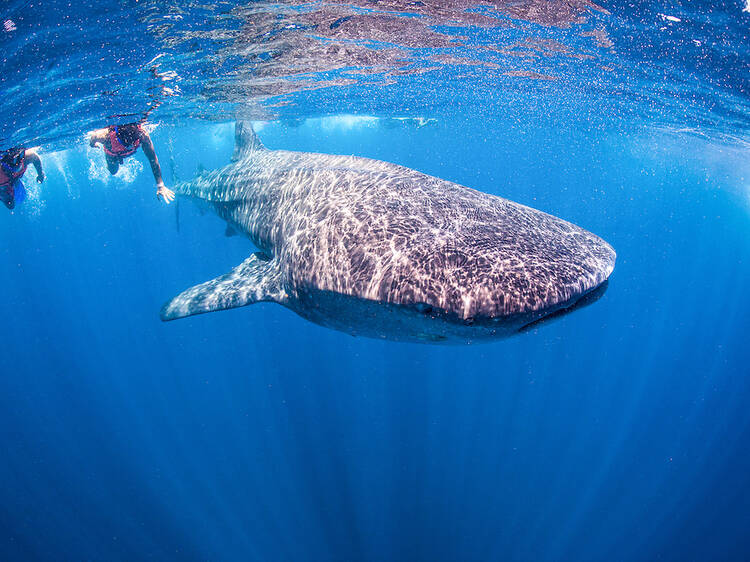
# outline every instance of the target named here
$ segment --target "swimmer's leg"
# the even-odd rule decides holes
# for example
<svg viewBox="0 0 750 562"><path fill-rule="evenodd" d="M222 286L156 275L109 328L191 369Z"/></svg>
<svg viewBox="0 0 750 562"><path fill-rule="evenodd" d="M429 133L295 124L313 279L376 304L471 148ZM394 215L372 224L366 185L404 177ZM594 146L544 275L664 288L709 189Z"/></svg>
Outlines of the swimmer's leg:
<svg viewBox="0 0 750 562"><path fill-rule="evenodd" d="M119 157L114 157L107 154L106 157L107 166L110 173L112 175L116 174L119 169L120 161Z"/></svg>
<svg viewBox="0 0 750 562"><path fill-rule="evenodd" d="M0 199L3 203L9 210L13 210L15 206L15 199L13 194L9 190L5 189L0 189Z"/></svg>

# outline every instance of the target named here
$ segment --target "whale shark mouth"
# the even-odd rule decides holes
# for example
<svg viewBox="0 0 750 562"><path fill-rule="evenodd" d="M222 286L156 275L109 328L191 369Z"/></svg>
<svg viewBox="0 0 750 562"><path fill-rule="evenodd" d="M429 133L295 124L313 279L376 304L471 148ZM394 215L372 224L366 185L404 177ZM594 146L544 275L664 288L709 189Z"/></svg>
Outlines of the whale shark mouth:
<svg viewBox="0 0 750 562"><path fill-rule="evenodd" d="M605 280L601 284L582 294L577 295L565 302L551 309L539 311L534 313L525 313L499 317L474 317L463 319L458 315L426 303L417 303L409 306L418 313L433 320L439 319L455 324L459 324L467 327L474 326L478 327L482 326L490 328L499 324L511 325L516 324L520 326L515 330L519 333L525 333L534 329L543 324L560 318L570 313L584 308L592 304L601 298L607 290L609 281Z"/></svg>
<svg viewBox="0 0 750 562"><path fill-rule="evenodd" d="M535 329L542 325L560 318L570 313L587 307L599 300L607 290L609 282L608 279L598 286L580 296L576 297L573 301L552 312L534 320L524 325L518 329L518 333L526 333Z"/></svg>

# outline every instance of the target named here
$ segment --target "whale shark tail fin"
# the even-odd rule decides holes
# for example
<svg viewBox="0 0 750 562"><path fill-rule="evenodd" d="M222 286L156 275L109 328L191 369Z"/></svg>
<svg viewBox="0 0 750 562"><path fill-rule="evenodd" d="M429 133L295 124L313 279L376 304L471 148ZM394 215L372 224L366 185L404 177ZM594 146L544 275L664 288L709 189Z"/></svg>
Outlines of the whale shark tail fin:
<svg viewBox="0 0 750 562"><path fill-rule="evenodd" d="M249 121L237 121L235 125L235 146L232 161L240 160L248 154L254 151L266 150L254 131Z"/></svg>
<svg viewBox="0 0 750 562"><path fill-rule="evenodd" d="M160 313L161 321L168 321L199 314L245 306L258 302L267 301L283 303L287 298L281 282L281 272L275 259L270 259L262 253L255 253L228 273L212 280L193 287L185 291L164 305Z"/></svg>

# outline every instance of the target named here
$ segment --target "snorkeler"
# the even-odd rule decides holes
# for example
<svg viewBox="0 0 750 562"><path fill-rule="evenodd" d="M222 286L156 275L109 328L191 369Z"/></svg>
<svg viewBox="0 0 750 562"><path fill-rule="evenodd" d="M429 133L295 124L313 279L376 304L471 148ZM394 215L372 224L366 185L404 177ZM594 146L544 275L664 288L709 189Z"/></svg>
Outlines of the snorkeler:
<svg viewBox="0 0 750 562"><path fill-rule="evenodd" d="M120 125L112 125L107 128L97 130L90 133L89 138L90 146L95 147L97 143L102 144L105 154L108 170L112 175L116 174L123 159L134 155L140 145L150 163L157 187L157 197L161 197L167 204L174 200L174 192L165 186L161 174L159 162L150 136L142 127L140 123L131 123Z"/></svg>
<svg viewBox="0 0 750 562"><path fill-rule="evenodd" d="M10 211L18 204L24 201L26 197L26 190L21 179L24 174L29 163L33 164L37 173L37 182L42 183L45 178L40 158L33 150L27 150L23 147L14 147L0 154L0 199Z"/></svg>

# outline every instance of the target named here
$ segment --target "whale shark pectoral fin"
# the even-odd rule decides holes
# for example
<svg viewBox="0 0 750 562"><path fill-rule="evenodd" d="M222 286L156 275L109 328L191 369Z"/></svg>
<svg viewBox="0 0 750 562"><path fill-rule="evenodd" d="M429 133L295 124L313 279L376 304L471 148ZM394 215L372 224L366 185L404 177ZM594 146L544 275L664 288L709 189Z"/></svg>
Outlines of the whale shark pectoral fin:
<svg viewBox="0 0 750 562"><path fill-rule="evenodd" d="M235 125L235 148L231 159L233 162L241 159L249 153L253 151L266 150L254 131L249 121L237 121Z"/></svg>
<svg viewBox="0 0 750 562"><path fill-rule="evenodd" d="M275 259L267 259L262 253L256 253L226 274L212 280L190 288L168 302L161 310L160 316L162 321L168 321L193 315L245 306L262 301L284 302L287 297L281 282L281 272Z"/></svg>

